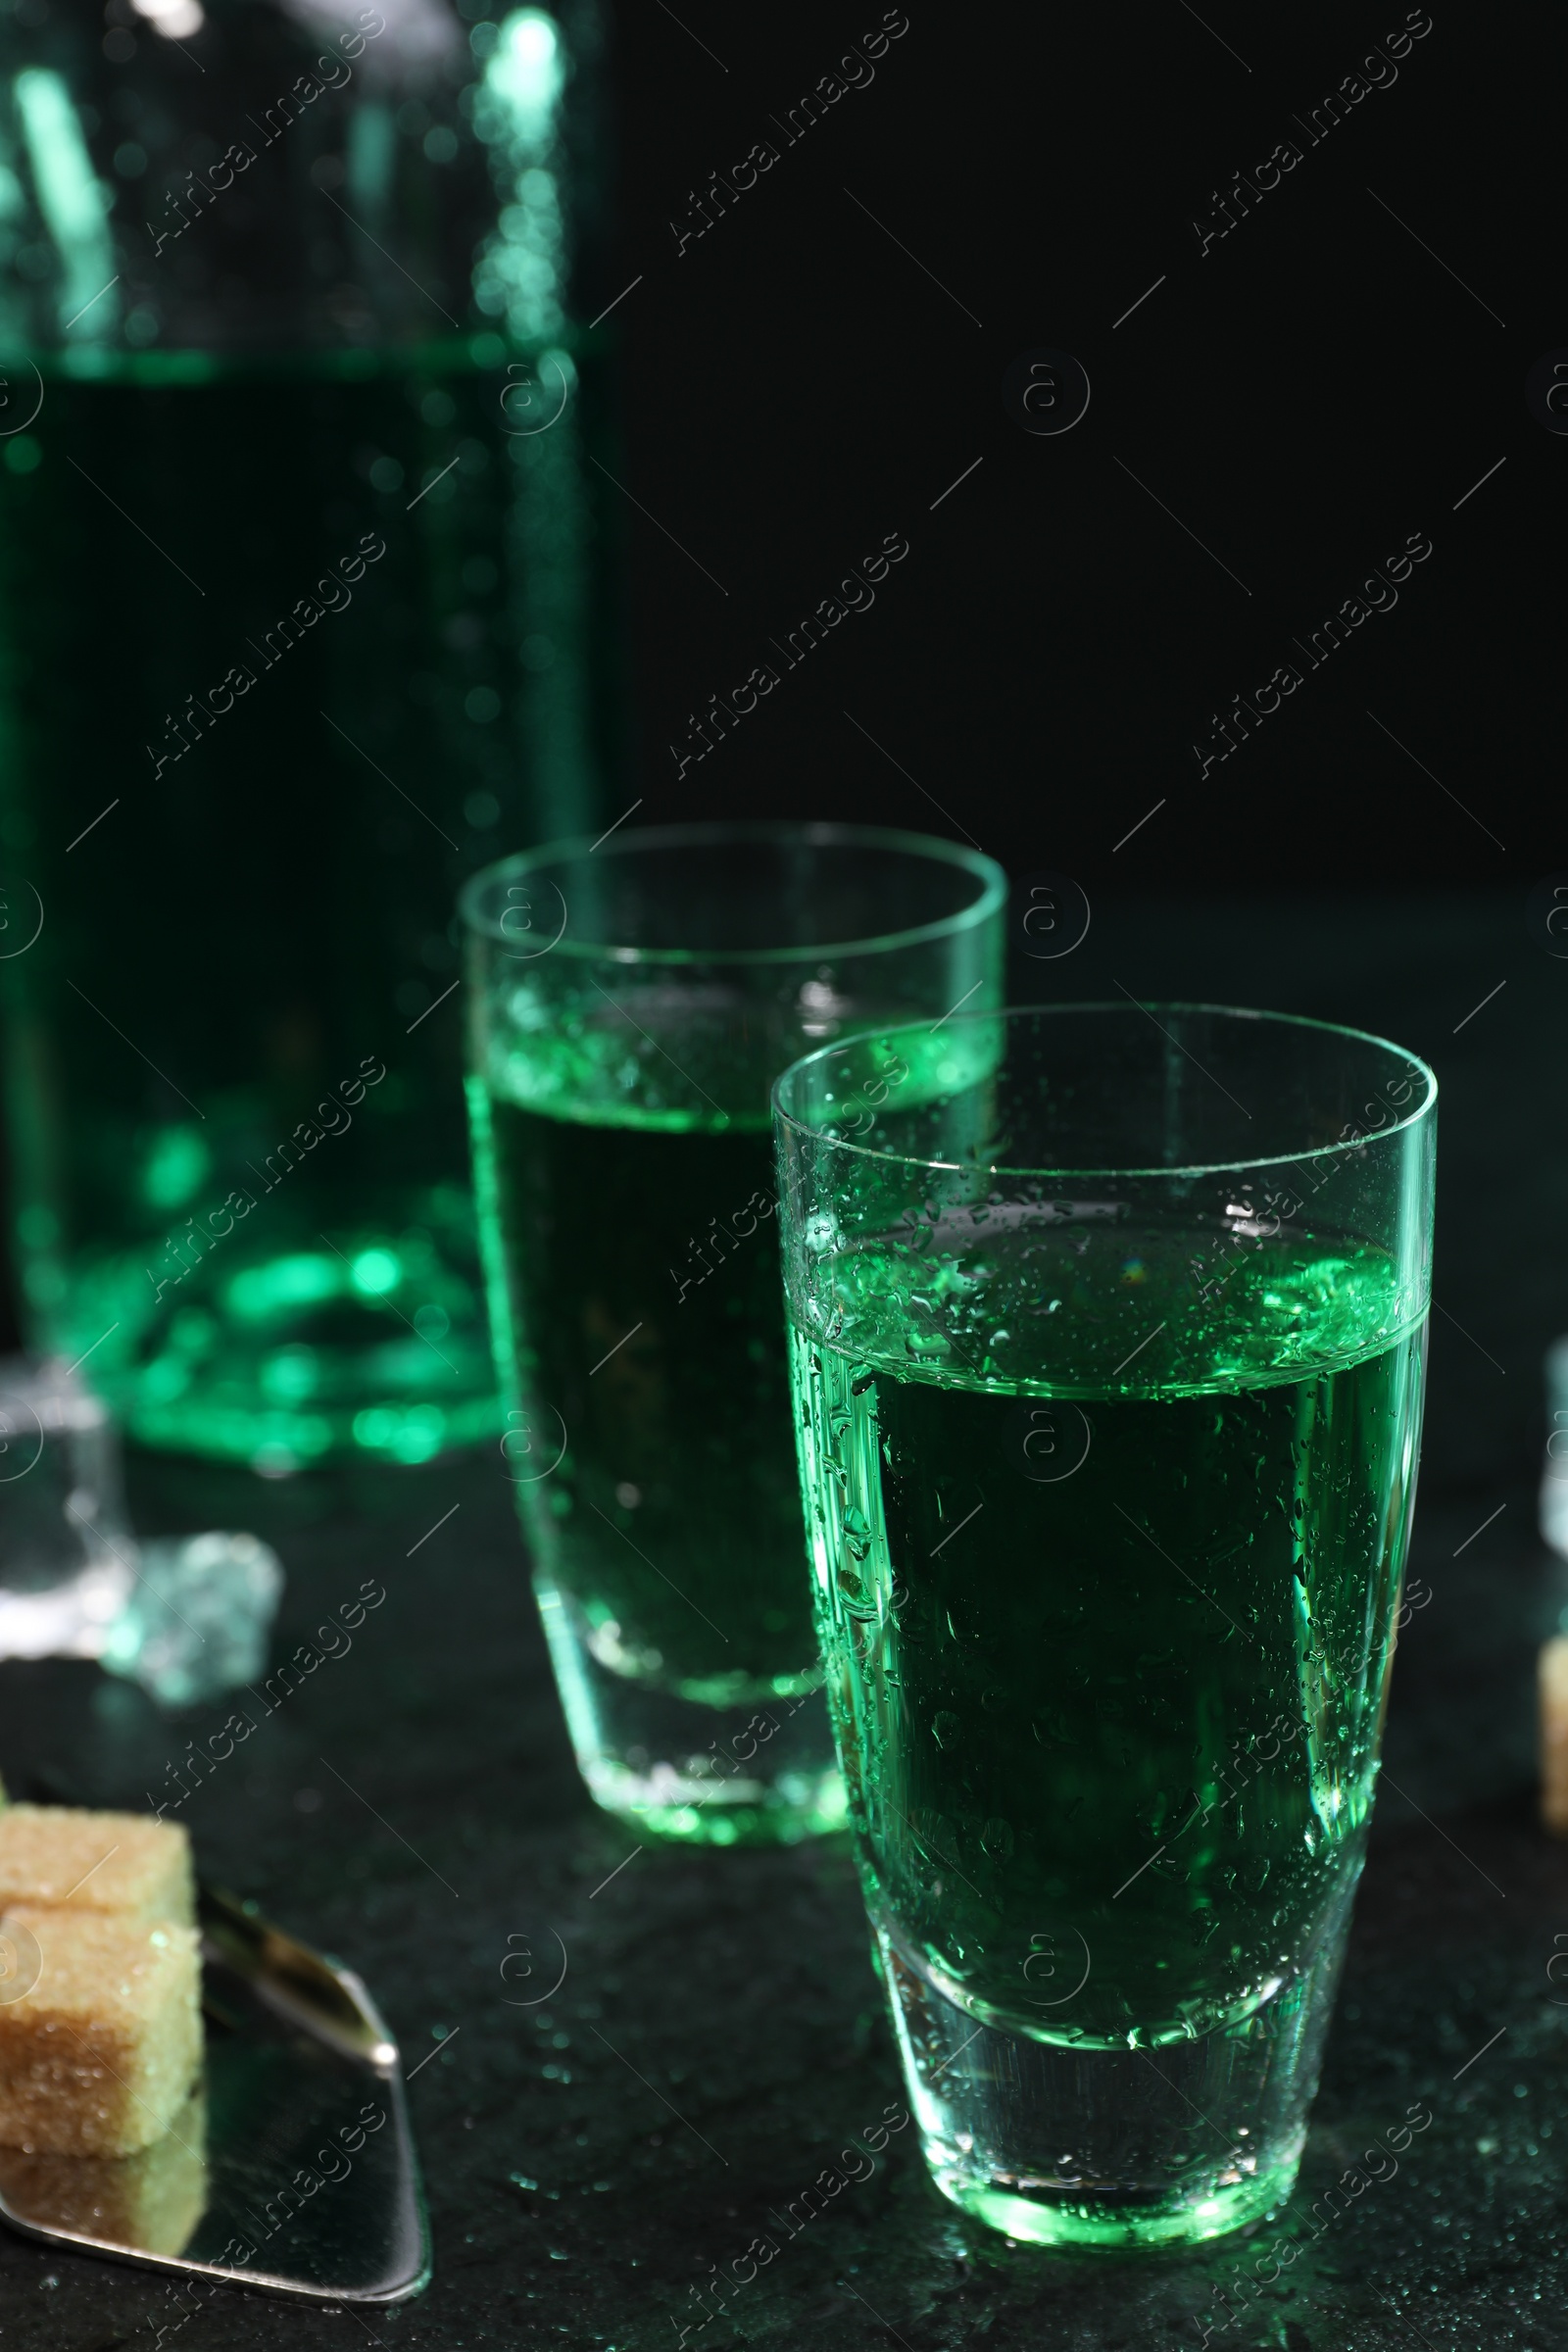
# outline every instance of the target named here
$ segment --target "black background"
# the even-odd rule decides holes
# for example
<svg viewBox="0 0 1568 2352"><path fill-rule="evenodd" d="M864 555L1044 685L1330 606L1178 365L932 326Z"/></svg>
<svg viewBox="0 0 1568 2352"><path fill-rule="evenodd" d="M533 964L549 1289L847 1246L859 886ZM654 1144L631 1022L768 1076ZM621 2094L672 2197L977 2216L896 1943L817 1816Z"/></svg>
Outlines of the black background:
<svg viewBox="0 0 1568 2352"><path fill-rule="evenodd" d="M1402 7L1205 9L912 8L866 87L851 91L791 147L774 124L883 14L876 6L806 10L624 0L618 11L622 230L617 310L627 350L628 456L637 696L639 823L685 814L810 813L970 833L1015 874L1051 867L1099 893L1294 885L1498 887L1517 892L1563 862L1553 564L1568 448L1527 412L1523 381L1536 359L1568 341L1552 229L1564 25L1550 11L1443 9L1397 69L1314 146L1298 122L1406 20ZM689 712L734 685L891 530L911 543L870 611L845 620L723 745L676 781ZM1093 384L1084 420L1060 438L1026 434L1004 411L1001 379L1015 357L1044 345L1075 354ZM1294 648L1415 532L1434 542L1391 612L1373 616L1314 673ZM1234 756L1199 776L1212 717L1291 661L1304 684ZM1199 249L1219 192L1291 138L1303 158L1230 234ZM694 195L769 137L778 163L677 255Z"/></svg>

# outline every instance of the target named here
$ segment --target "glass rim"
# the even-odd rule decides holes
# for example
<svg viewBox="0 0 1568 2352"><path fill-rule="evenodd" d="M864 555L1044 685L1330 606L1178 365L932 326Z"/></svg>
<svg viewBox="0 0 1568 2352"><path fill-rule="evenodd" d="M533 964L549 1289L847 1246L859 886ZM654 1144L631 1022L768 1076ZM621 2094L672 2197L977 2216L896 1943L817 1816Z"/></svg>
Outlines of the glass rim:
<svg viewBox="0 0 1568 2352"><path fill-rule="evenodd" d="M469 877L459 892L459 910L469 934L487 941L506 942L500 921L480 913L479 898L502 878L516 879L549 864L588 857L604 847L612 857L650 850L773 844L811 847L888 849L966 871L979 887L971 903L953 913L921 924L853 940L767 948L640 948L622 943L557 939L553 952L583 959L602 958L624 965L786 964L897 951L956 935L991 919L1005 905L1009 886L1004 867L981 851L941 837L896 828L795 819L716 819L639 828L591 840L585 834L555 840L492 862Z"/></svg>
<svg viewBox="0 0 1568 2352"><path fill-rule="evenodd" d="M992 1162L986 1172L998 1175L1131 1180L1155 1178L1177 1180L1294 1166L1356 1151L1420 1125L1434 1115L1440 1088L1436 1072L1422 1056L1372 1032L1311 1016L1191 1000L1099 1000L1040 1005L1014 1005L949 1016L955 1026L1087 1013L1204 1013L1236 1020L1305 1029L1370 1046L1413 1067L1427 1083L1423 1102L1387 1126L1296 1152L1169 1166L1017 1165ZM798 1058L774 1080L769 1099L775 1122L808 1142L824 1143L822 1131L807 1124L783 1101L783 1089L808 1066L873 1039L891 1041L931 1029L921 1020L834 1040ZM846 1139L834 1139L829 1148L889 1166L972 1173L974 1164L883 1151Z"/></svg>

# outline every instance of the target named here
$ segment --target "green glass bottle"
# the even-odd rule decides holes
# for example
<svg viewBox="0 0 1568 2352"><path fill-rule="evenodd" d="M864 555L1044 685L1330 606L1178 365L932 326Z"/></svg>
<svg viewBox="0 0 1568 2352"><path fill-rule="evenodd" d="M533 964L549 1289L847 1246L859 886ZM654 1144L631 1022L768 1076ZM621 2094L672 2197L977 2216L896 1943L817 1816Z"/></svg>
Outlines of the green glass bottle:
<svg viewBox="0 0 1568 2352"><path fill-rule="evenodd" d="M11 0L0 20L0 986L14 1230L32 1343L82 1355L143 1442L284 1470L352 1449L413 1462L499 1428L467 1195L459 1060L457 882L505 848L598 826L618 784L615 562L596 456L616 471L603 307L607 198L601 17L594 0L509 9L499 0L113 0L101 19L44 0Z"/></svg>

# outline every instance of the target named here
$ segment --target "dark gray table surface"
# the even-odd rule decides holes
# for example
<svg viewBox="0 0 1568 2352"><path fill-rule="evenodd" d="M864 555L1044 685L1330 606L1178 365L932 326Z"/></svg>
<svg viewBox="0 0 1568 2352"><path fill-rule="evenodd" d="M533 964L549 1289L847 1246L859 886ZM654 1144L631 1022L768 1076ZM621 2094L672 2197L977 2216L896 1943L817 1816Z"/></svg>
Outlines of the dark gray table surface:
<svg viewBox="0 0 1568 2352"><path fill-rule="evenodd" d="M204 1869L363 1971L402 2040L435 2229L436 2279L422 2298L392 2313L322 2312L224 2290L176 2300L158 2278L0 2237L0 2351L103 2352L177 2328L181 2352L221 2345L562 2346L564 2352L745 2346L1081 2347L1284 2347L1286 2352L1568 2346L1562 2244L1568 2149L1568 1988L1546 1973L1568 1942L1568 1851L1534 1823L1534 1651L1568 1593L1535 1533L1544 1345L1568 1323L1568 972L1528 938L1520 898L1103 906L1076 956L1021 975L1037 996L1184 995L1261 1003L1365 1022L1433 1056L1442 1080L1439 1268L1426 1447L1410 1575L1427 1595L1401 1642L1373 1846L1300 2185L1281 2223L1189 2255L1103 2259L1017 2249L964 2222L927 2184L911 2130L793 2239L772 2221L901 2091L848 1854L836 1841L777 1854L647 1848L589 1805L576 1781L535 1621L499 1454L421 1470L275 1481L146 1458L133 1466L132 1502L142 1532L249 1524L277 1545L290 1576L274 1655L284 1657L369 1577L387 1589L345 1654L316 1671L185 1806ZM15 1783L54 1773L83 1801L141 1805L222 1706L169 1717L85 1665L0 1666L0 1769ZM764 2230L781 2250L751 2283L701 2302L699 2289ZM1353 2168L1413 2107L1432 2121L1380 2181Z"/></svg>

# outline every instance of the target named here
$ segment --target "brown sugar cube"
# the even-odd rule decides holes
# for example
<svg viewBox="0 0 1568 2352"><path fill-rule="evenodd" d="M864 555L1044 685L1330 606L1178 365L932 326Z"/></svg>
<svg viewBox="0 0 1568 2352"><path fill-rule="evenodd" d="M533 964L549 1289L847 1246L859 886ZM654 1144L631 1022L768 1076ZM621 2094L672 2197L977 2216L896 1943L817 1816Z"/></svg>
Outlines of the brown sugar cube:
<svg viewBox="0 0 1568 2352"><path fill-rule="evenodd" d="M0 1913L15 1903L36 1906L67 1906L76 1910L190 1924L194 1917L194 1890L188 1835L183 1827L140 1815L13 1803L0 1810Z"/></svg>
<svg viewBox="0 0 1568 2352"><path fill-rule="evenodd" d="M153 1923L81 1910L14 1906L0 1920L0 1940L12 1955L11 1995L0 2007L0 2143L35 2153L121 2157L147 2147L170 2128L189 2094L202 2055L197 1931L169 1921Z"/></svg>
<svg viewBox="0 0 1568 2352"><path fill-rule="evenodd" d="M209 2186L204 2091L197 2086L163 2136L139 2153L122 2158L98 2158L29 2153L0 2145L0 2193L13 2216L30 2226L149 2253L175 2257L183 2253L206 2210Z"/></svg>
<svg viewBox="0 0 1568 2352"><path fill-rule="evenodd" d="M1558 1836L1568 1836L1568 1640L1559 1635L1546 1642L1541 1650L1539 1664L1540 1727L1543 1821L1547 1830Z"/></svg>

